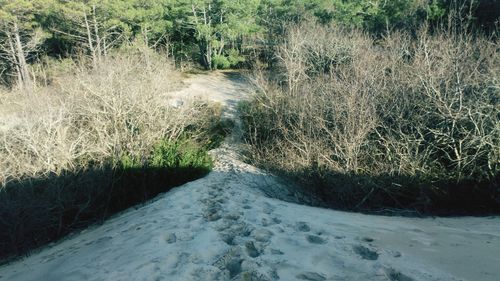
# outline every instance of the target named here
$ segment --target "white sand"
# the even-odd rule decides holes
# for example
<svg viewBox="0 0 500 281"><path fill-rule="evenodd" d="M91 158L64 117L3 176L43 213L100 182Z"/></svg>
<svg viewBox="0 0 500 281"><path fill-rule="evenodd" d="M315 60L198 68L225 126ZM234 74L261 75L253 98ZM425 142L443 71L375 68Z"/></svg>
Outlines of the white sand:
<svg viewBox="0 0 500 281"><path fill-rule="evenodd" d="M275 178L239 160L237 143L230 139L222 148L212 151L217 160L216 169L206 177L174 189L143 206L125 211L99 226L92 227L44 249L22 260L0 267L0 280L45 280L49 281L68 280L385 280L399 281L422 280L500 281L500 217L478 218L409 218L376 216L342 212L299 205L266 197L267 189L286 190ZM224 74L191 77L189 89L210 98L214 96L234 110L235 102L247 94L241 81L227 79ZM225 95L218 94L221 88Z"/></svg>

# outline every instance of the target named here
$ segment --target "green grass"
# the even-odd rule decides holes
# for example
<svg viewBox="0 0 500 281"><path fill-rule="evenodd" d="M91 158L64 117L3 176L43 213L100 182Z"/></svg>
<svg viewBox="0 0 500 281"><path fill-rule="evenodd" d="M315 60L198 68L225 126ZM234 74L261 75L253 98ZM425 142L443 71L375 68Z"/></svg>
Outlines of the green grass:
<svg viewBox="0 0 500 281"><path fill-rule="evenodd" d="M155 168L197 168L210 170L212 168L213 164L212 160L208 154L206 149L193 141L189 140L184 140L173 142L162 140L154 148L148 166Z"/></svg>

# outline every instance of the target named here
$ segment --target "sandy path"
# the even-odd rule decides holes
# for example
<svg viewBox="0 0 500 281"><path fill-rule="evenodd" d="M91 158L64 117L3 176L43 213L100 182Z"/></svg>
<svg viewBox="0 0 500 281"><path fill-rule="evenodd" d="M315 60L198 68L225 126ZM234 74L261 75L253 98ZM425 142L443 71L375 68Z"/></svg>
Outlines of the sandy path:
<svg viewBox="0 0 500 281"><path fill-rule="evenodd" d="M196 99L204 99L212 101L219 102L226 107L226 112L234 116L236 109L237 103L249 96L249 86L245 78L236 72L216 72L209 75L190 75L183 81L186 86L182 90L166 94L172 98L173 98L171 104L176 105L181 105L183 100Z"/></svg>
<svg viewBox="0 0 500 281"><path fill-rule="evenodd" d="M500 275L500 218L446 218L428 219L375 216L341 212L299 205L270 198L265 195L271 189L278 193L287 190L273 177L239 160L237 136L233 136L220 148L211 152L217 160L214 171L206 177L174 189L142 207L134 208L119 214L102 225L93 227L15 263L0 267L0 280L240 280L388 280L392 281L443 280L498 281ZM219 101L228 106L228 116L234 116L236 102L248 96L248 86L236 75L219 73L212 75L199 75L188 79L189 87L172 95L176 97L201 95L205 98Z"/></svg>

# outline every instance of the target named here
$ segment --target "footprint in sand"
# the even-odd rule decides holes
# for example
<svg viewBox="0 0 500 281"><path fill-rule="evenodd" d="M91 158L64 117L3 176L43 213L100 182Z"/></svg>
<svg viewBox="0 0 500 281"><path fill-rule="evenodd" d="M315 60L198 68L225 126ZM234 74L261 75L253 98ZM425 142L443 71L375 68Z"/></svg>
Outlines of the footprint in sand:
<svg viewBox="0 0 500 281"><path fill-rule="evenodd" d="M376 252L364 246L360 245L354 245L353 248L354 252L359 255L362 259L369 260L377 260L379 256L380 255Z"/></svg>
<svg viewBox="0 0 500 281"><path fill-rule="evenodd" d="M216 209L209 209L205 211L203 215L206 220L210 222L216 221L222 218Z"/></svg>
<svg viewBox="0 0 500 281"><path fill-rule="evenodd" d="M248 237L254 229L252 226L250 226L243 222L239 223L236 223L231 226L231 231L235 233L235 235L244 237Z"/></svg>
<svg viewBox="0 0 500 281"><path fill-rule="evenodd" d="M309 232L311 229L309 225L305 222L297 222L295 226L295 229L298 231L305 232Z"/></svg>
<svg viewBox="0 0 500 281"><path fill-rule="evenodd" d="M169 243L167 244L172 244L176 242L177 240L176 234L174 233L170 233L166 235L165 236L165 242Z"/></svg>
<svg viewBox="0 0 500 281"><path fill-rule="evenodd" d="M297 278L302 280L317 281L322 281L326 280L326 277L324 275L313 272L305 272L300 274L299 274L296 276Z"/></svg>
<svg viewBox="0 0 500 281"><path fill-rule="evenodd" d="M325 244L327 243L326 239L323 238L319 236L313 235L306 235L306 238L309 243L316 244Z"/></svg>
<svg viewBox="0 0 500 281"><path fill-rule="evenodd" d="M282 223L281 222L281 220L277 218L262 218L261 223L261 225L265 227L274 225Z"/></svg>
<svg viewBox="0 0 500 281"><path fill-rule="evenodd" d="M254 258L258 257L260 254L258 250L256 248L253 242L251 241L250 241L246 243L245 246L247 254L251 257Z"/></svg>
<svg viewBox="0 0 500 281"><path fill-rule="evenodd" d="M263 204L263 212L266 214L271 214L274 210L275 208L270 204L266 202L266 203Z"/></svg>
<svg viewBox="0 0 500 281"><path fill-rule="evenodd" d="M227 199L223 197L221 197L216 199L215 200L215 201L222 204L226 203Z"/></svg>
<svg viewBox="0 0 500 281"><path fill-rule="evenodd" d="M362 240L361 241L365 242L370 243L374 241L374 239L369 237L364 237L360 239Z"/></svg>
<svg viewBox="0 0 500 281"><path fill-rule="evenodd" d="M242 272L241 263L242 265L243 260L241 257L240 248L238 247L234 247L227 252L216 261L213 265L217 267L221 270L223 271L227 271L229 274L229 278L233 278Z"/></svg>
<svg viewBox="0 0 500 281"><path fill-rule="evenodd" d="M416 280L412 278L392 268L389 268L384 270L386 275L390 281L414 281Z"/></svg>
<svg viewBox="0 0 500 281"><path fill-rule="evenodd" d="M203 216L206 220L211 222L214 221L221 219L220 211L222 210L222 206L218 203L213 201L208 200L204 202L207 205L204 211L203 212Z"/></svg>
<svg viewBox="0 0 500 281"><path fill-rule="evenodd" d="M232 213L230 213L224 216L225 219L236 221L237 220L240 218L240 213L234 212Z"/></svg>
<svg viewBox="0 0 500 281"><path fill-rule="evenodd" d="M271 254L274 255L283 255L285 254L281 251L277 249L270 249Z"/></svg>
<svg viewBox="0 0 500 281"><path fill-rule="evenodd" d="M248 271L242 272L240 278L236 278L233 280L258 281L270 281L270 279L263 275L253 270L252 271ZM277 280L276 278L272 280Z"/></svg>
<svg viewBox="0 0 500 281"><path fill-rule="evenodd" d="M221 233L220 236L222 241L226 243L226 244L231 246L236 244L235 243L234 240L236 237L233 233Z"/></svg>
<svg viewBox="0 0 500 281"><path fill-rule="evenodd" d="M273 236L273 232L270 231L266 229L257 229L251 232L253 233L251 234L254 239L259 242L268 242L271 238Z"/></svg>

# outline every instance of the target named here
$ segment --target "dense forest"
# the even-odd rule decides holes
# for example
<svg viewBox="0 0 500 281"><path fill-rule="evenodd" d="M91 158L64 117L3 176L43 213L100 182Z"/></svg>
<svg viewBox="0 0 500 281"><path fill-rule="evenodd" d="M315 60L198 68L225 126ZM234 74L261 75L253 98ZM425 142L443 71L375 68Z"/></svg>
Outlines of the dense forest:
<svg viewBox="0 0 500 281"><path fill-rule="evenodd" d="M0 5L0 59L1 84L8 85L16 84L29 86L34 78L33 70L29 70L29 64L44 62L47 58L58 59L85 55L93 64L106 56L111 49L118 48L125 43L140 40L175 60L178 67L199 63L206 69L252 66L260 59L270 63L273 48L281 43L287 26L305 21L313 21L326 25L333 23L351 27L362 28L375 34L382 35L388 31L397 29L416 30L424 21L436 25L445 24L454 12L469 24L488 32L494 32L500 9L499 1L489 0L484 1L421 0L373 1L357 0L353 1L333 0L260 0L242 1L220 0L124 0L89 1L39 0L1 0Z"/></svg>

